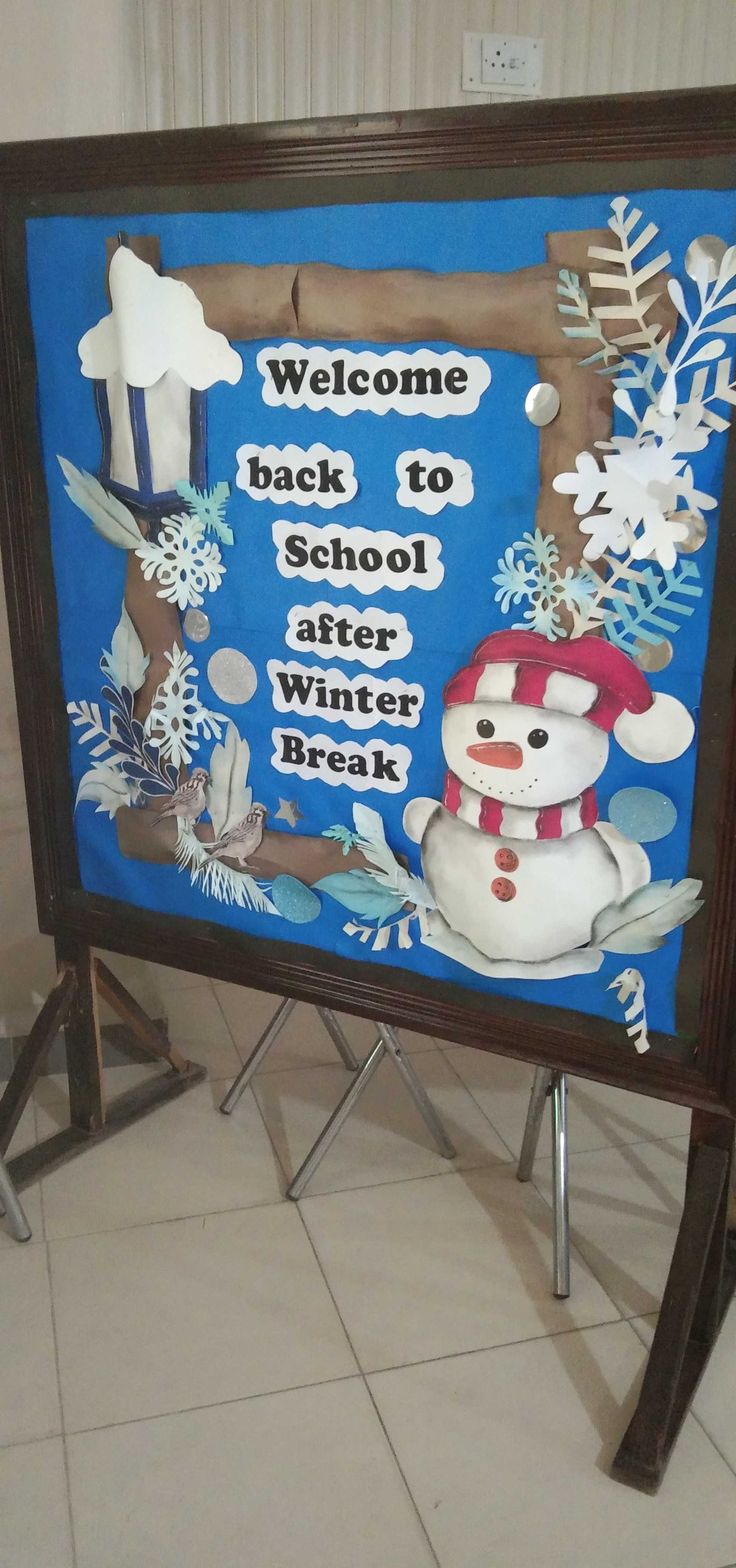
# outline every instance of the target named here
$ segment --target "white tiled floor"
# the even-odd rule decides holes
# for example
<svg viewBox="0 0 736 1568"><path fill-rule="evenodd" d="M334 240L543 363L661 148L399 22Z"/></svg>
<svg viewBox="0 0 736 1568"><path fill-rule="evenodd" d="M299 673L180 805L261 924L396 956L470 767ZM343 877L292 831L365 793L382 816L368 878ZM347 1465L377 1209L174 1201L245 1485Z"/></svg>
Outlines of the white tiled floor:
<svg viewBox="0 0 736 1568"><path fill-rule="evenodd" d="M520 1187L513 1176L532 1072L516 1064L411 1034L404 1041L459 1150L451 1166L437 1156L395 1072L384 1063L298 1207L284 1200L284 1188L347 1080L314 1010L300 1006L258 1077L229 1119L216 1110L226 1086L276 1007L274 999L161 971L172 1035L189 1056L207 1063L211 1079L23 1194L34 1240L20 1248L0 1226L0 1562L10 1568L434 1568L734 1568L736 1561L736 1310L731 1315L657 1498L645 1497L609 1480L607 1468L631 1409L674 1239L682 1200L687 1120L677 1109L584 1083L570 1087L573 1295L567 1304L551 1297L550 1159L545 1140L532 1186ZM17 1131L18 1148L64 1123L63 1081L49 1078ZM112 1093L156 1068L111 1068ZM359 1055L373 1042L369 1022L347 1024Z"/></svg>

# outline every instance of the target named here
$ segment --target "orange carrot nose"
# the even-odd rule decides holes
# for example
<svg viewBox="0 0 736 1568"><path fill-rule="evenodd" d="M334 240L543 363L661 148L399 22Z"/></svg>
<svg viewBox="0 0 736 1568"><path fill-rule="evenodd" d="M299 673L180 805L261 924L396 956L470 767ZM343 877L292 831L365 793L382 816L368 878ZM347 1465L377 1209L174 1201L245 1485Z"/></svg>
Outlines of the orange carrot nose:
<svg viewBox="0 0 736 1568"><path fill-rule="evenodd" d="M517 770L523 763L523 754L520 746L513 742L493 741L486 741L469 746L466 750L466 755L471 758L487 765Z"/></svg>

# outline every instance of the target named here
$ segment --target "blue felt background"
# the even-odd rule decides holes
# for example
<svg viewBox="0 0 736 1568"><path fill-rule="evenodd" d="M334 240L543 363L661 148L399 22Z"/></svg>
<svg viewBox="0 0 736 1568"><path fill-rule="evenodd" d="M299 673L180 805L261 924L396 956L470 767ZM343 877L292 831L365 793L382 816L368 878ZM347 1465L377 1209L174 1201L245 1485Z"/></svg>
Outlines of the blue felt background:
<svg viewBox="0 0 736 1568"><path fill-rule="evenodd" d="M414 754L406 796L370 791L358 797L382 812L391 844L418 859L400 827L405 800L417 794L439 795L444 770L439 741L442 687L483 636L514 621L494 603L492 579L500 553L535 523L538 433L523 416L524 396L538 374L533 359L489 351L492 381L475 416L429 419L267 408L262 399L256 343L237 344L246 365L240 385L218 385L209 394L209 481L235 480L237 447L243 442L309 445L316 441L352 452L360 488L355 501L330 512L254 501L235 488L229 512L237 545L224 553L228 573L219 591L205 600L214 631L206 644L193 647L203 702L224 710L206 681L206 661L216 647L237 644L254 660L260 684L252 701L230 713L252 748L250 783L273 813L280 796L296 797L305 817L298 830L316 834L331 823L352 821L350 789L282 775L270 767L272 726L292 721L274 713L265 665L268 657L299 657L282 641L289 605L322 599L366 605L363 595L278 576L270 527L277 516L440 534L446 578L436 592L382 590L374 602L405 615L415 638L411 655L374 673L422 682L427 696L418 730L379 726L364 732L292 716L297 728L365 741L372 735L407 744ZM97 699L100 683L98 663L120 615L126 555L104 543L65 494L56 453L93 472L99 466L100 440L90 384L79 375L77 345L82 334L108 309L103 286L105 236L120 230L159 234L165 267L224 261L336 263L350 267L424 267L439 271L518 268L543 261L545 232L606 225L610 195L452 203L401 203L292 210L32 219L27 225L29 286L38 365L40 415L59 606L63 683L68 699ZM85 802L75 816L83 887L153 910L208 919L278 940L297 940L374 965L392 964L471 987L620 1019L620 1009L607 984L627 960L610 954L598 975L552 983L488 982L421 946L375 954L343 935L344 911L327 898L320 918L307 927L227 907L201 896L178 869L128 862L118 852L114 824ZM598 787L601 816L616 789L645 784L664 790L678 806L678 823L670 837L648 846L654 877L681 877L686 870L696 748L667 766L645 767L611 744L611 759ZM684 279L683 254L692 237L708 232L736 240L736 193L705 190L658 190L635 195L647 218L658 224L675 272ZM395 460L400 451L418 447L448 451L471 462L476 499L462 510L449 506L434 519L396 505ZM674 638L675 658L653 682L697 711L707 635L718 514L710 512L708 544L696 556L707 594ZM674 987L681 940L678 932L659 952L635 959L645 976L650 1027L674 1029ZM719 495L726 438L716 436L692 461L700 488ZM71 740L69 753L75 782L90 764L88 753ZM351 676L362 668L353 662L343 666Z"/></svg>

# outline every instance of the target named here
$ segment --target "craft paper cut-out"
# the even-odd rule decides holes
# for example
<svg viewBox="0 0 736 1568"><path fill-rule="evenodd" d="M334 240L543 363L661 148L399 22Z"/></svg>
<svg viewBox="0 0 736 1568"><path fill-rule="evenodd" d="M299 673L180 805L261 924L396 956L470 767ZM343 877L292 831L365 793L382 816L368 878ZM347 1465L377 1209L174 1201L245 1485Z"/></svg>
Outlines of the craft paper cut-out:
<svg viewBox="0 0 736 1568"><path fill-rule="evenodd" d="M252 661L238 649L229 647L217 650L209 659L207 669L208 681L220 700L231 705L241 705L249 701L256 691L258 682L257 673Z"/></svg>
<svg viewBox="0 0 736 1568"><path fill-rule="evenodd" d="M392 532L331 524L323 526L279 520L272 525L272 533L277 552L276 563L278 571L285 577L301 577L310 582L326 581L340 589L350 587L367 596L385 587L400 591L413 587L431 591L439 586L444 576L444 567L440 559L441 543L437 536L417 533L405 536Z"/></svg>
<svg viewBox="0 0 736 1568"><path fill-rule="evenodd" d="M171 371L192 389L203 391L221 380L235 385L242 375L242 360L224 336L205 325L202 304L185 283L158 275L148 263L138 258L126 245L120 245L112 256L109 269L109 289L113 309L81 338L79 348L82 376L101 381L117 375L133 387L150 388Z"/></svg>
<svg viewBox="0 0 736 1568"><path fill-rule="evenodd" d="M638 1053L643 1054L651 1047L647 1031L647 1020L644 997L645 983L640 971L634 968L625 968L611 983L607 989L617 991L617 999L624 1008L624 1016L628 1026L626 1033L632 1040Z"/></svg>
<svg viewBox="0 0 736 1568"><path fill-rule="evenodd" d="M155 575L161 586L157 596L175 604L183 611L188 607L199 607L203 602L205 592L217 590L225 573L225 567L217 544L205 539L201 524L193 516L183 516L164 519L157 539L139 542L135 552L142 563L143 574L147 581Z"/></svg>
<svg viewBox="0 0 736 1568"><path fill-rule="evenodd" d="M315 504L327 509L349 502L357 495L358 486L352 458L348 452L340 450L334 451L323 444L314 444L306 450L292 444L281 448L246 443L239 448L237 454L238 468L236 484L254 500L270 500L282 504L289 499L300 506Z"/></svg>
<svg viewBox="0 0 736 1568"><path fill-rule="evenodd" d="M470 665L458 672L445 688L442 743L448 768L442 802L418 798L404 812L405 832L421 847L422 865L439 914L429 924L435 946L449 932L448 951L457 951L456 934L486 960L504 962L507 977L516 959L528 974L531 966L562 960L569 974L591 967L595 919L605 907L617 907L651 879L645 851L599 820L594 785L607 763L610 731L630 751L630 727L635 725L639 758L658 761L663 745L661 714L674 756L686 747L692 734L692 720L675 698L652 694L644 675L621 652L597 637L554 643L537 632L513 631L492 634L477 647Z"/></svg>
<svg viewBox="0 0 736 1568"><path fill-rule="evenodd" d="M491 370L482 358L451 351L440 354L421 349L409 354L400 349L381 354L368 350L358 353L287 343L279 347L269 346L259 351L256 362L263 379L262 397L267 405L293 408L325 409L342 416L362 411L380 415L393 411L410 417L422 414L434 419L472 414L491 381Z"/></svg>
<svg viewBox="0 0 736 1568"><path fill-rule="evenodd" d="M622 834L638 843L656 842L666 837L673 831L677 818L677 810L672 800L660 791L642 787L631 787L616 792L611 798L608 809L611 822Z"/></svg>
<svg viewBox="0 0 736 1568"><path fill-rule="evenodd" d="M474 492L472 469L466 461L455 458L446 452L431 452L424 448L401 452L396 461L396 474L399 481L396 497L399 506L416 509L427 515L436 515L449 504L459 507L467 506L473 500Z"/></svg>
<svg viewBox="0 0 736 1568"><path fill-rule="evenodd" d="M279 797L279 808L274 815L276 820L282 820L286 822L288 826L293 828L297 826L298 822L303 819L304 813L300 810L296 800L289 800Z"/></svg>
<svg viewBox="0 0 736 1568"><path fill-rule="evenodd" d="M308 651L324 658L338 657L347 662L358 662L371 668L380 668L388 662L405 658L413 648L413 637L404 614L388 612L371 605L362 609L342 603L336 606L322 599L309 605L299 604L290 607L284 639L288 647L302 652Z"/></svg>

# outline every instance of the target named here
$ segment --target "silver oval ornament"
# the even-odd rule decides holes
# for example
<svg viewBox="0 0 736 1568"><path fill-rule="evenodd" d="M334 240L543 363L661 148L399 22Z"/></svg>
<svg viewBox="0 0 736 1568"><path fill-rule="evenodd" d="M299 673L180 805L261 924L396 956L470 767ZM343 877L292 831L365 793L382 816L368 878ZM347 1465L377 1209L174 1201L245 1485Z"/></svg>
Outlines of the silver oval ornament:
<svg viewBox="0 0 736 1568"><path fill-rule="evenodd" d="M211 628L208 616L200 610L192 608L188 609L184 618L184 631L186 636L195 643L202 643L210 636Z"/></svg>
<svg viewBox="0 0 736 1568"><path fill-rule="evenodd" d="M638 666L647 673L656 673L667 667L673 658L673 646L666 638L660 642L656 644L637 642L634 652L635 660Z"/></svg>
<svg viewBox="0 0 736 1568"><path fill-rule="evenodd" d="M551 423L556 417L560 408L560 396L555 386L547 382L540 382L533 385L529 390L525 398L524 409L526 416L532 424L538 427L543 427Z"/></svg>
<svg viewBox="0 0 736 1568"><path fill-rule="evenodd" d="M723 257L727 248L726 242L716 235L707 234L698 237L691 242L685 254L685 270L691 279L696 280L699 273L703 270L709 282L714 281L718 274Z"/></svg>
<svg viewBox="0 0 736 1568"><path fill-rule="evenodd" d="M692 554L698 551L706 542L708 526L704 518L695 516L684 519L688 529L687 537L683 540L678 541L676 546L678 553Z"/></svg>
<svg viewBox="0 0 736 1568"><path fill-rule="evenodd" d="M229 647L217 650L209 659L207 669L208 680L214 692L220 700L230 705L239 705L248 702L255 692L257 685L257 674L254 666L248 657L237 649Z"/></svg>

